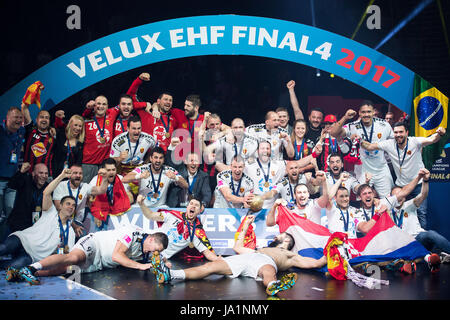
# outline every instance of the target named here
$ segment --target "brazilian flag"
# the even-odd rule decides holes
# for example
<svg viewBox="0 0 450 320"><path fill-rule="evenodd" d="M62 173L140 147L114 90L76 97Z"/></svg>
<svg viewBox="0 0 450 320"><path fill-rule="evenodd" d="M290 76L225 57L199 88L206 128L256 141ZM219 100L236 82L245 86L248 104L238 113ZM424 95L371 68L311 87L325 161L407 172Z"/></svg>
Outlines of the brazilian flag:
<svg viewBox="0 0 450 320"><path fill-rule="evenodd" d="M422 154L424 164L426 168L430 170L433 164L439 157L448 139L448 105L449 99L432 85L416 74L414 79L413 96L413 103L411 112L410 125L409 131L411 136L423 137L427 137L436 132L439 127L446 128L446 134L442 137L438 143L430 145L424 148Z"/></svg>

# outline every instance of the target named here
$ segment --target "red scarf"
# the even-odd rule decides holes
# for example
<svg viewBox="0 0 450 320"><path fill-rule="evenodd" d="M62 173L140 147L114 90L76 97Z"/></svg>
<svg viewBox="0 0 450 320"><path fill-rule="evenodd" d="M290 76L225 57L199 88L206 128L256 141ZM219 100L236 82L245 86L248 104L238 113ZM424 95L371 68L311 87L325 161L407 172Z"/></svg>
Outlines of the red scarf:
<svg viewBox="0 0 450 320"><path fill-rule="evenodd" d="M128 196L122 183L118 176L116 174L115 178L113 190L113 205L110 205L108 199L107 194L101 194L96 196L91 206L91 212L93 216L102 221L106 221L108 214L118 216L124 213L129 210L131 206L129 200ZM103 177L99 175L97 178L97 186L101 185Z"/></svg>

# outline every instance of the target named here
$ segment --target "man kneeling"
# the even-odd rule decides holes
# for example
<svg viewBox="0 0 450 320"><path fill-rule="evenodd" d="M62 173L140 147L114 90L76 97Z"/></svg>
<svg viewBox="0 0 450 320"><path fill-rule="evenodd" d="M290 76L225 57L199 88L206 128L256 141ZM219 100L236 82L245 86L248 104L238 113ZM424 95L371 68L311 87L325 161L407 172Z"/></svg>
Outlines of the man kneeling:
<svg viewBox="0 0 450 320"><path fill-rule="evenodd" d="M244 222L242 231L239 235L234 245L233 249L238 255L231 256L213 261L200 266L186 269L176 270L171 270L159 259L153 259L152 261L155 274L159 283L167 283L173 280L192 280L203 279L212 274L225 275L234 278L240 276L251 277L258 281L262 280L268 295L274 295L281 291L289 289L293 287L297 279L297 273L289 273L282 277L281 281L277 280L277 271L285 271L292 267L305 268L319 268L327 264L325 256L318 260L301 256L288 250L293 249L294 243L294 239L287 233L283 233L275 237L274 241L267 247L256 250L244 247L244 238L250 225L256 217L249 215Z"/></svg>

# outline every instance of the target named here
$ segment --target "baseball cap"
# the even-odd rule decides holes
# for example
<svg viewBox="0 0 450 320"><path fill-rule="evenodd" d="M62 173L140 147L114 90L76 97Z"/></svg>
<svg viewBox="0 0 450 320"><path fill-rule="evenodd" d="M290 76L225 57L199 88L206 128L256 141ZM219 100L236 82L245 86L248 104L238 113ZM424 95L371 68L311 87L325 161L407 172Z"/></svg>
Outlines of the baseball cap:
<svg viewBox="0 0 450 320"><path fill-rule="evenodd" d="M331 114L327 115L326 115L323 122L326 123L332 123L337 122L337 119L335 115Z"/></svg>

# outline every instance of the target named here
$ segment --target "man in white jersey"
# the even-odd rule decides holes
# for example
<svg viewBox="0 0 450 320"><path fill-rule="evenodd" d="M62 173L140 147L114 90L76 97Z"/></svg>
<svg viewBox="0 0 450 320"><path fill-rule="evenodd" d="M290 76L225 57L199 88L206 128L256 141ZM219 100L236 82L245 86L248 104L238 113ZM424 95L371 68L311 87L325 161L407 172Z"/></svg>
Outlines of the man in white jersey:
<svg viewBox="0 0 450 320"><path fill-rule="evenodd" d="M124 176L135 168L143 163L147 151L153 149L156 145L155 139L150 135L142 131L142 126L141 119L137 116L132 116L128 121L128 126L127 131L120 134L113 139L111 147L110 157L115 159L118 165L121 164L121 171L118 173Z"/></svg>
<svg viewBox="0 0 450 320"><path fill-rule="evenodd" d="M246 128L246 132L250 135L254 137L259 141L266 140L271 143L271 155L272 159L277 160L283 160L283 151L287 151L286 152L289 158L293 158L295 155L292 142L291 143L290 137L285 129L282 129L279 125L279 118L277 113L273 111L269 111L266 115L265 119L265 123L252 125Z"/></svg>
<svg viewBox="0 0 450 320"><path fill-rule="evenodd" d="M86 215L85 209L90 195L94 196L106 193L108 184L107 179L102 180L101 186L92 186L89 184L82 182L83 176L82 165L75 164L70 167L71 173L69 179L59 183L53 193L53 202L57 210L59 210L61 206L60 202L63 197L67 196L71 196L75 198L75 202L76 208L72 224L73 228L78 238L82 235L84 230L83 223L85 221ZM106 172L105 168L100 168L98 174L105 176Z"/></svg>
<svg viewBox="0 0 450 320"><path fill-rule="evenodd" d="M244 120L235 117L231 123L231 128L226 135L207 147L205 153L215 152L216 170L219 172L230 169L231 162L234 156L239 155L245 160L246 164L250 164L254 162L257 157L258 140L254 137L245 132Z"/></svg>
<svg viewBox="0 0 450 320"><path fill-rule="evenodd" d="M317 199L310 199L310 195L307 186L304 184L297 184L294 189L295 201L295 205L292 211L298 215L318 224L321 224L321 210L327 207L329 202L327 183L325 177L325 173L322 171L317 171L316 174L317 179L321 182L323 192L321 197ZM275 226L277 222L277 213L278 215L277 207L286 200L278 199L271 208L266 217L266 226Z"/></svg>
<svg viewBox="0 0 450 320"><path fill-rule="evenodd" d="M23 268L27 270L28 277L35 283L32 284L40 284L38 276L52 276L62 274L66 272L68 266L76 265L81 267L81 272L85 273L99 271L105 268L114 268L120 265L127 268L142 270L147 270L151 268L151 263L149 263L149 255L155 252L164 250L168 244L167 236L159 231L152 234L146 234L139 226L131 225L125 225L117 229L92 233L82 237L68 254L60 254L52 255L40 261ZM137 262L143 260L142 263Z"/></svg>
<svg viewBox="0 0 450 320"><path fill-rule="evenodd" d="M196 280L203 279L210 275L215 274L228 276L234 278L241 276L253 278L257 281L262 281L268 295L273 296L280 292L291 288L294 286L298 276L296 273L289 273L285 275L279 280L277 280L277 271L285 271L292 267L303 268L320 268L326 264L326 258L325 256L318 260L307 257L303 257L294 252L290 251L294 246L295 242L292 236L287 233L283 233L275 237L274 241L268 247L256 249L256 250L244 246L244 239L249 227L256 217L250 214L244 222L242 231L237 238L233 250L238 254L213 261L196 267L180 270L172 270L163 262L156 260L153 268L156 272L156 278L159 283L169 283L173 280Z"/></svg>
<svg viewBox="0 0 450 320"><path fill-rule="evenodd" d="M245 161L240 155L234 156L231 162L231 170L226 170L219 173L217 177L217 186L214 192L215 196L214 208L248 208L250 202L253 198L254 182L244 173Z"/></svg>
<svg viewBox="0 0 450 320"><path fill-rule="evenodd" d="M199 214L203 212L204 207L200 199L194 198L190 200L186 208L186 212L182 212L165 210L153 211L144 204L144 197L139 194L137 201L141 209L144 216L148 219L157 222L159 226L157 231L166 234L169 240L168 247L161 253L165 261L180 251L188 247L197 249L207 259L212 261L220 258L214 252L208 240L198 217Z"/></svg>
<svg viewBox="0 0 450 320"><path fill-rule="evenodd" d="M330 230L331 233L338 232L342 232L347 234L349 238L357 238L357 231L361 232L360 225L366 221L366 220L361 209L350 206L350 193L348 189L342 185L346 182L349 177L347 173L342 173L334 185L329 188L329 196L330 202L326 209L327 223L326 227ZM335 203L331 201L334 197Z"/></svg>
<svg viewBox="0 0 450 320"><path fill-rule="evenodd" d="M361 147L369 151L377 150L381 150L385 152L389 155L396 177L395 185L401 187L405 186L413 180L417 174L424 166L422 159L422 151L424 147L438 142L443 135L445 135L446 130L440 126L435 133L428 137L408 137L408 133L407 125L402 122L398 122L393 126L394 139L383 141L376 143L370 143L364 140L361 144ZM418 211L420 225L426 229L427 202L425 197ZM421 190L421 184L420 182L411 193L410 198L413 198L419 194Z"/></svg>
<svg viewBox="0 0 450 320"><path fill-rule="evenodd" d="M369 101L365 101L360 105L359 112L359 120L343 125L346 121L352 119L357 113L349 108L343 118L338 121L332 128L330 134L336 137L341 137L346 136L349 138L356 135L362 139L371 143L375 143L394 138L391 126L385 120L374 117L374 110L373 103ZM377 193L381 197L388 196L393 185L392 177L383 152L377 150L371 151L365 150L361 152L362 170L362 177L367 172L372 173L372 182Z"/></svg>
<svg viewBox="0 0 450 320"><path fill-rule="evenodd" d="M276 197L278 194L280 198L285 200L288 204L288 208L293 208L295 205L295 198L294 189L297 184L306 184L311 193L313 191L313 187L310 182L311 177L311 173L307 173L303 174L300 173L300 166L298 161L286 161L286 169L287 175L277 184L275 188L270 191L270 197Z"/></svg>
<svg viewBox="0 0 450 320"><path fill-rule="evenodd" d="M184 189L188 189L189 186L185 179L182 178L176 170L171 167L164 165L164 150L160 147L156 147L151 151L150 158L151 163L142 165L142 166L136 168L124 177L123 182L127 183L135 180L139 180L139 189L138 194L145 196L145 204L149 207L155 207L166 206L167 196L169 186L173 183Z"/></svg>
<svg viewBox="0 0 450 320"><path fill-rule="evenodd" d="M344 173L346 174L346 180L341 182L341 186L346 188L350 194L352 191L356 196L358 188L361 184L353 175L346 171L344 171L344 162L341 154L335 153L329 155L328 160L328 172L326 172L326 178L328 185L329 189L335 184ZM371 178L371 173L366 172L365 176L366 180L365 183L369 185ZM316 179L312 178L312 184L317 186L319 184Z"/></svg>
<svg viewBox="0 0 450 320"><path fill-rule="evenodd" d="M254 187L254 194L257 195L262 196L264 201L262 209L270 208L275 200L269 196L268 192L275 188L278 183L282 180L286 172L285 160L271 160L271 145L269 141L264 140L259 142L258 149L258 157L255 163L245 166L244 173L253 181Z"/></svg>
<svg viewBox="0 0 450 320"><path fill-rule="evenodd" d="M428 197L429 187L430 171L423 169L425 173L422 179L421 192L415 197L413 199L400 201L397 206L390 211L390 215L397 226L411 235L425 247L429 251L441 254L440 260L443 262L450 262L450 241L434 230L426 230L420 226L418 215L418 209L423 201ZM438 266L430 264L430 258L436 260L438 259L431 255L429 259L425 258L433 272L437 271ZM401 187L394 187L392 190L392 195L396 195L401 191Z"/></svg>
<svg viewBox="0 0 450 320"><path fill-rule="evenodd" d="M49 256L55 253L67 253L73 246L75 242L75 234L70 224L72 215L75 209L75 200L72 196L67 196L61 199L60 209L56 209L53 204L52 197L52 193L58 184L64 179L69 177L71 173L69 169L64 169L59 176L54 179L43 191L42 212L41 218L32 226L21 231L17 231L9 235L5 242L0 245L0 255L12 254L11 266L7 271L6 280L11 281L25 280L31 284L37 284L30 276L29 271L26 267L28 264L36 262Z"/></svg>

